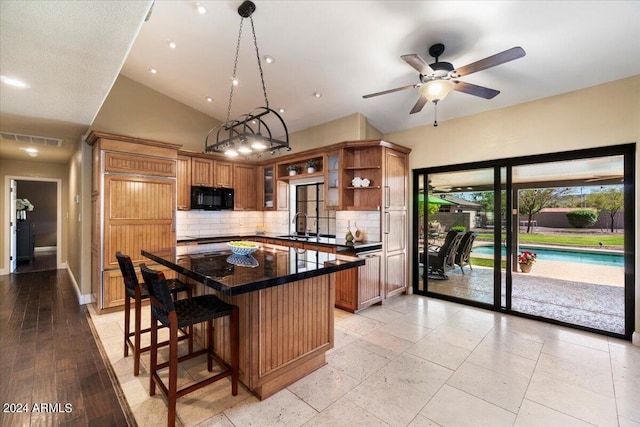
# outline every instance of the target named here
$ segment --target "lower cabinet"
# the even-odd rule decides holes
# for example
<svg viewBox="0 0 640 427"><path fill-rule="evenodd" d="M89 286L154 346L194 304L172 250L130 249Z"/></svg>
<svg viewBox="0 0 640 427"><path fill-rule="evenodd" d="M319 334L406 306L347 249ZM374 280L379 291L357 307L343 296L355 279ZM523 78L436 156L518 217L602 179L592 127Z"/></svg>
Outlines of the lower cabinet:
<svg viewBox="0 0 640 427"><path fill-rule="evenodd" d="M356 312L382 301L381 276L381 259L382 251L378 251L359 255L359 257L365 259L365 265L358 268L341 271L336 274L336 289L335 307L352 312Z"/></svg>
<svg viewBox="0 0 640 427"><path fill-rule="evenodd" d="M103 272L103 284L102 295L100 296L101 306L102 309L106 309L118 307L123 307L125 300L125 289L121 271L119 270L107 270ZM176 277L176 272L167 267L157 264L148 265L148 267L158 271L162 271L167 279ZM136 271L139 283L143 283L143 281L139 268L136 267Z"/></svg>

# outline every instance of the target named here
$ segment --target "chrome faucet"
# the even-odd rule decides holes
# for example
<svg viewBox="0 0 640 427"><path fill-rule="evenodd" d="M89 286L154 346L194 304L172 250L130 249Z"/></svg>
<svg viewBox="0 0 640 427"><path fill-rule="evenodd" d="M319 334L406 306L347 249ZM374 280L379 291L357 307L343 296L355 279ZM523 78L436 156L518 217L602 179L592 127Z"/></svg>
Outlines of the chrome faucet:
<svg viewBox="0 0 640 427"><path fill-rule="evenodd" d="M308 221L308 216L306 213L302 212L297 212L294 216L292 222L294 224L296 224L297 217L301 215L305 217L305 237L308 237L308 230L306 226ZM295 232L297 235L297 228L296 226Z"/></svg>

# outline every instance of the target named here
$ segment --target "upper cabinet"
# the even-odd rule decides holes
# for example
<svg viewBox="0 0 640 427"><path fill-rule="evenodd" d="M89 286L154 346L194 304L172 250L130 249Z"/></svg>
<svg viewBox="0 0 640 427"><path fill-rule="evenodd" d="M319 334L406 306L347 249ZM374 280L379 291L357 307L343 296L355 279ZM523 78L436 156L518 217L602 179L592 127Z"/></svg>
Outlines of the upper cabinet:
<svg viewBox="0 0 640 427"><path fill-rule="evenodd" d="M214 160L197 157L191 157L191 185L196 186L204 186L213 187L214 185L213 181L214 175Z"/></svg>
<svg viewBox="0 0 640 427"><path fill-rule="evenodd" d="M258 195L256 185L256 166L240 164L233 164L233 178L235 183L234 200L234 210L258 210Z"/></svg>
<svg viewBox="0 0 640 427"><path fill-rule="evenodd" d="M190 210L190 191L192 175L191 168L191 157L178 154L176 167L177 185L177 202L176 206L178 210Z"/></svg>
<svg viewBox="0 0 640 427"><path fill-rule="evenodd" d="M234 164L230 162L216 160L214 162L213 175L212 179L214 188L215 187L234 188Z"/></svg>
<svg viewBox="0 0 640 427"><path fill-rule="evenodd" d="M342 210L342 192L339 185L343 182L342 157L342 150L335 150L325 153L324 158L324 163L325 167L324 171L325 207L326 210Z"/></svg>

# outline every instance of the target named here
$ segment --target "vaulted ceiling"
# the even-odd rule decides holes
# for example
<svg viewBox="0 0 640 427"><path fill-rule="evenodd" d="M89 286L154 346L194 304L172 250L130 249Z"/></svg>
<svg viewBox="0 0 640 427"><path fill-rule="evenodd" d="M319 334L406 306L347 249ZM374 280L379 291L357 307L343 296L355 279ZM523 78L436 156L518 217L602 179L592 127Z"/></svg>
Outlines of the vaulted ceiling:
<svg viewBox="0 0 640 427"><path fill-rule="evenodd" d="M363 100L365 94L417 83L419 74L399 57L404 54L417 53L429 62L428 47L436 42L447 46L441 59L459 67L518 45L526 51L526 57L466 76L459 80L502 91L491 101L455 91L438 105L438 121L443 125L450 119L526 102L640 74L640 2L634 1L331 1L257 1L253 17L260 56L271 55L276 61L262 64L271 108L285 108L283 115L290 133L357 112L364 114L374 126L384 133L432 123L435 115L432 103L416 114L408 114L420 95L412 89ZM155 1L147 21L151 1L111 1L62 2L32 1L0 1L0 75L25 79L32 87L26 90L0 85L0 131L63 138L68 147L88 128L119 73L221 121L226 117L240 18L236 10L242 1L200 1L207 11L200 15L194 1ZM250 22L245 19L237 74L240 84L235 87L231 118L264 104ZM25 155L13 144L1 139L0 156L18 158ZM38 159L56 161L72 152L48 150Z"/></svg>

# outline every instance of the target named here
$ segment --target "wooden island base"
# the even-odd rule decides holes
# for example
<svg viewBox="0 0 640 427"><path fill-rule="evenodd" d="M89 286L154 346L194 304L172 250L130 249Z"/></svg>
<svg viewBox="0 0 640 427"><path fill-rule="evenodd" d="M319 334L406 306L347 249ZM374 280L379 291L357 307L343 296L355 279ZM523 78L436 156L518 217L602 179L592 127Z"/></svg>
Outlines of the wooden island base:
<svg viewBox="0 0 640 427"><path fill-rule="evenodd" d="M334 346L334 321L335 273L332 273L234 296L225 296L202 284L194 282L196 294L214 293L222 299L239 307L240 313L240 381L261 400L270 396L326 364L325 353ZM216 319L215 336L216 349L227 361L229 354L228 338L223 335L229 330L226 319ZM198 343L203 344L200 328L195 332Z"/></svg>

